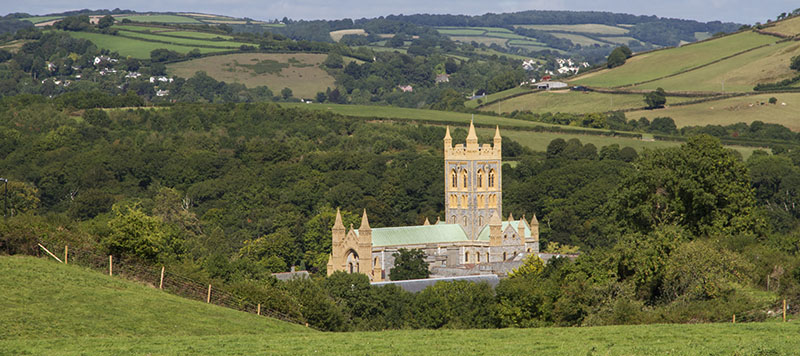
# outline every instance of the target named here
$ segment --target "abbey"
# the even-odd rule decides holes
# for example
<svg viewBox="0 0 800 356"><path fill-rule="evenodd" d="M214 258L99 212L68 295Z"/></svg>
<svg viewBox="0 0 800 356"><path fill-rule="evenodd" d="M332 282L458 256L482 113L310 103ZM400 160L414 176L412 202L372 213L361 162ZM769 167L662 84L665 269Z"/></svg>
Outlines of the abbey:
<svg viewBox="0 0 800 356"><path fill-rule="evenodd" d="M492 144L479 144L473 123L471 122L465 144L453 145L448 126L444 140L444 161L445 221L438 220L433 225L426 219L423 225L418 226L371 228L365 209L359 229L345 228L338 210L332 233L332 248L327 267L328 275L336 271L367 274L373 282L387 279L394 262L393 253L402 248L424 250L430 269L436 274L457 275L487 273L502 274L519 265L526 255L539 253L539 223L534 215L529 223L524 216L517 221L510 214L506 221L502 221L502 140L498 126Z"/></svg>

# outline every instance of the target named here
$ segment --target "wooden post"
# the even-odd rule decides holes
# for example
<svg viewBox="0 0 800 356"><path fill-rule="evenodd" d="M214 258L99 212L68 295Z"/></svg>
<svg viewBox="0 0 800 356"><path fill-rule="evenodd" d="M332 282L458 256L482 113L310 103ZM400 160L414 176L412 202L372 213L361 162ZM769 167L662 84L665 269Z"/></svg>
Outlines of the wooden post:
<svg viewBox="0 0 800 356"><path fill-rule="evenodd" d="M732 319L732 323L734 323L735 325L736 321L736 317L734 312Z"/></svg>
<svg viewBox="0 0 800 356"><path fill-rule="evenodd" d="M209 284L207 296L207 303L210 303L211 293L211 284Z"/></svg>
<svg viewBox="0 0 800 356"><path fill-rule="evenodd" d="M257 306L257 315L259 315L260 317L261 313L261 305L260 302Z"/></svg>
<svg viewBox="0 0 800 356"><path fill-rule="evenodd" d="M160 278L159 289L163 289L163 282L165 270L165 266L162 266L161 275L160 273Z"/></svg>
<svg viewBox="0 0 800 356"><path fill-rule="evenodd" d="M44 250L46 252L52 257L58 261L62 263L64 262L52 253L49 250L39 243L38 242L38 246Z"/></svg>
<svg viewBox="0 0 800 356"><path fill-rule="evenodd" d="M109 276L112 276L113 274L113 259L112 255L109 255Z"/></svg>
<svg viewBox="0 0 800 356"><path fill-rule="evenodd" d="M786 299L783 299L783 309L782 307L783 322L786 322Z"/></svg>
<svg viewBox="0 0 800 356"><path fill-rule="evenodd" d="M68 245L65 245L64 258L64 263L67 264L68 264Z"/></svg>

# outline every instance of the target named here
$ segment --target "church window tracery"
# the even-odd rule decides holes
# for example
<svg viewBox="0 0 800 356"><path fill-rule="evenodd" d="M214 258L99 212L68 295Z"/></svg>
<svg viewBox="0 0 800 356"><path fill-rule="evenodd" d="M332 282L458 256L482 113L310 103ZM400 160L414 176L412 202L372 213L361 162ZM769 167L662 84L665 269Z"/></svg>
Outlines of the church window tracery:
<svg viewBox="0 0 800 356"><path fill-rule="evenodd" d="M451 178L452 182L451 185L454 189L455 188L457 187L457 176L455 170L451 170Z"/></svg>
<svg viewBox="0 0 800 356"><path fill-rule="evenodd" d="M496 170L492 169L489 171L488 178L488 186L489 188L493 188L495 184L495 171Z"/></svg>

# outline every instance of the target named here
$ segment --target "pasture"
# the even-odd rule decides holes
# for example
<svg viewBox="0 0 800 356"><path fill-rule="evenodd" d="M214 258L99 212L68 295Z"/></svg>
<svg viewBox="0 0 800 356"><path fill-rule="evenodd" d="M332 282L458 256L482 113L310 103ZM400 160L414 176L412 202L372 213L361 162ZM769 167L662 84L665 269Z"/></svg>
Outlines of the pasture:
<svg viewBox="0 0 800 356"><path fill-rule="evenodd" d="M635 86L634 89L654 89L661 87L668 91L684 91L747 92L752 91L756 84L778 82L795 76L796 72L788 67L792 57L800 53L800 43L793 41L789 41L760 48L714 63L710 65L674 76Z"/></svg>
<svg viewBox="0 0 800 356"><path fill-rule="evenodd" d="M741 122L750 123L757 120L762 122L779 124L785 126L794 131L800 131L800 123L797 119L800 115L800 93L772 93L743 96L681 106L672 106L663 109L634 111L626 113L627 119L637 119L644 116L650 119L666 116L672 118L678 127L704 125L727 125ZM769 97L775 97L778 104L768 104Z"/></svg>
<svg viewBox="0 0 800 356"><path fill-rule="evenodd" d="M601 42L585 36L578 34L565 33L561 33L553 32L552 35L559 38L570 40L574 44L578 44L582 46L592 46L597 45L601 46L606 43Z"/></svg>
<svg viewBox="0 0 800 356"><path fill-rule="evenodd" d="M761 46L777 42L778 38L747 31L703 42L691 44L679 47L649 52L631 57L624 65L615 68L602 70L585 74L569 81L573 84L602 87L617 87L631 85L661 78L699 67L732 55Z"/></svg>
<svg viewBox="0 0 800 356"><path fill-rule="evenodd" d="M126 18L132 21L139 22L173 23L178 24L201 24L202 22L192 17L172 15L159 14L157 15L114 15L115 19L121 20Z"/></svg>
<svg viewBox="0 0 800 356"><path fill-rule="evenodd" d="M334 88L334 78L320 68L320 64L326 59L326 55L322 54L294 53L282 54L248 53L232 54L206 57L166 65L169 75L175 75L187 78L193 76L196 71L204 71L210 76L217 80L229 83L241 83L248 87L267 85L277 96L285 86L291 89L296 98L314 98L317 92L324 91L329 87Z"/></svg>
<svg viewBox="0 0 800 356"><path fill-rule="evenodd" d="M768 32L781 34L787 36L794 36L800 34L800 17L794 17L781 21L775 22L773 26L767 27L763 30Z"/></svg>
<svg viewBox="0 0 800 356"><path fill-rule="evenodd" d="M604 112L638 108L642 108L646 106L643 99L643 94L613 94L594 92L585 92L565 90L537 92L515 97L484 106L480 110L505 113L528 110L535 113L555 112L574 113L581 113ZM693 98L679 97L668 97L667 103L673 103L691 100Z"/></svg>
<svg viewBox="0 0 800 356"><path fill-rule="evenodd" d="M220 48L213 48L195 47L155 42L143 40L103 34L84 32L67 32L73 37L86 39L91 41L99 48L105 49L118 52L122 57L130 56L134 58L145 59L150 58L150 52L155 49L164 48L185 54L197 48L202 53L210 53L226 51L230 49Z"/></svg>
<svg viewBox="0 0 800 356"><path fill-rule="evenodd" d="M469 108L474 108L478 107L481 103L488 103L505 98L523 93L530 92L533 90L527 87L514 87L514 88L495 93L490 94L483 98L471 100L465 102L465 106Z"/></svg>
<svg viewBox="0 0 800 356"><path fill-rule="evenodd" d="M568 25L517 25L516 27L526 28L547 31L573 32L586 33L590 33L602 35L620 35L628 33L630 30L620 27L601 24L572 24Z"/></svg>
<svg viewBox="0 0 800 356"><path fill-rule="evenodd" d="M198 39L179 37L166 36L161 34L151 34L121 30L120 29L119 35L145 40L165 42L172 44L197 47L220 47L232 49L238 48L243 45L255 46L255 44L242 42L228 41L217 41L205 39Z"/></svg>
<svg viewBox="0 0 800 356"><path fill-rule="evenodd" d="M335 41L338 42L346 35L361 35L365 36L368 34L362 29L344 29L346 30L331 31L330 34L331 38Z"/></svg>
<svg viewBox="0 0 800 356"><path fill-rule="evenodd" d="M233 39L233 36L226 35L214 33L201 32L191 31L171 31L167 32L164 32L160 34L167 36L188 37L200 39L216 39L229 40Z"/></svg>

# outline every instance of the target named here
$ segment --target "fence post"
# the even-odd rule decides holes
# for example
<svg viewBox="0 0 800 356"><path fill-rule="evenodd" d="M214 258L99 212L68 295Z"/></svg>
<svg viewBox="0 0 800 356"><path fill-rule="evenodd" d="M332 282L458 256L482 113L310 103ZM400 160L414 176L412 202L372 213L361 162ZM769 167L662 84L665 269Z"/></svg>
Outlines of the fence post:
<svg viewBox="0 0 800 356"><path fill-rule="evenodd" d="M782 316L783 314L783 322L786 322L786 299L783 299Z"/></svg>
<svg viewBox="0 0 800 356"><path fill-rule="evenodd" d="M159 289L163 289L163 282L165 270L165 266L162 266L161 275L160 273L160 278Z"/></svg>
<svg viewBox="0 0 800 356"><path fill-rule="evenodd" d="M109 255L109 276L112 276L113 274L113 259L112 255Z"/></svg>
<svg viewBox="0 0 800 356"><path fill-rule="evenodd" d="M736 322L736 317L734 312L732 319L732 323L735 324Z"/></svg>
<svg viewBox="0 0 800 356"><path fill-rule="evenodd" d="M68 264L68 245L65 245L64 258L64 263L67 264Z"/></svg>
<svg viewBox="0 0 800 356"><path fill-rule="evenodd" d="M207 303L210 303L211 293L211 284L209 284L207 296Z"/></svg>
<svg viewBox="0 0 800 356"><path fill-rule="evenodd" d="M259 315L260 317L261 313L261 305L260 302L257 306L257 315Z"/></svg>

